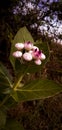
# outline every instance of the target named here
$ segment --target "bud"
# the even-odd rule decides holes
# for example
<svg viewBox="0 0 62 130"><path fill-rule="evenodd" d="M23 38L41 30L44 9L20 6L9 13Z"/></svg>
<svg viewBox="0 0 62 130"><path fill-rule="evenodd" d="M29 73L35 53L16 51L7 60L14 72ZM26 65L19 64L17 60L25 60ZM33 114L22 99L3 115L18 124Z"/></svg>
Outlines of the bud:
<svg viewBox="0 0 62 130"><path fill-rule="evenodd" d="M32 48L33 50L37 49L38 52L39 50L40 49L36 46L33 46Z"/></svg>
<svg viewBox="0 0 62 130"><path fill-rule="evenodd" d="M42 52L39 50L35 49L32 54L34 60L35 59L40 59L40 57Z"/></svg>
<svg viewBox="0 0 62 130"><path fill-rule="evenodd" d="M44 60L46 57L42 52L40 58L42 60Z"/></svg>
<svg viewBox="0 0 62 130"><path fill-rule="evenodd" d="M29 41L30 42L25 42L24 47L26 50L31 50L33 46L33 44Z"/></svg>
<svg viewBox="0 0 62 130"><path fill-rule="evenodd" d="M23 58L27 61L31 61L32 60L32 56L31 53L27 52L26 51L23 55Z"/></svg>
<svg viewBox="0 0 62 130"><path fill-rule="evenodd" d="M36 65L41 65L41 63L42 63L40 59L38 59L34 61Z"/></svg>
<svg viewBox="0 0 62 130"><path fill-rule="evenodd" d="M17 58L21 58L22 54L22 52L20 51L15 51L17 52L13 52L13 56Z"/></svg>
<svg viewBox="0 0 62 130"><path fill-rule="evenodd" d="M22 43L16 43L15 46L18 50L20 50L24 48L24 44Z"/></svg>

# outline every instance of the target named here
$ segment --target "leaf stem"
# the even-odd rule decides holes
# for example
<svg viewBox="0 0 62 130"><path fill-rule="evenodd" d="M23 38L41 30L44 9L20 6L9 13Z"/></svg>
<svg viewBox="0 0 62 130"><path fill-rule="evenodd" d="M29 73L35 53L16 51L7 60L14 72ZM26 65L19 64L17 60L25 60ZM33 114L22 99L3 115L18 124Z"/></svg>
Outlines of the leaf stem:
<svg viewBox="0 0 62 130"><path fill-rule="evenodd" d="M17 88L22 80L25 74L26 74L29 67L30 66L28 66L24 73L23 74L22 76L21 73L19 73L17 79L14 84L13 88L16 92Z"/></svg>
<svg viewBox="0 0 62 130"><path fill-rule="evenodd" d="M15 83L14 84L13 88L15 89L13 90L16 90L20 83L23 77L24 76L21 76L19 75Z"/></svg>

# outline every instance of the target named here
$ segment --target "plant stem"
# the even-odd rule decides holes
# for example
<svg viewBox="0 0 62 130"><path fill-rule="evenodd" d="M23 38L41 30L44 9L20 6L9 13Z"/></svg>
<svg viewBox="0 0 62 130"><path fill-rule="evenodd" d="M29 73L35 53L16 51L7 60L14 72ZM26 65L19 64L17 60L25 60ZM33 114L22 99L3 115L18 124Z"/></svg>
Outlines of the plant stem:
<svg viewBox="0 0 62 130"><path fill-rule="evenodd" d="M31 65L29 65L23 74L22 76L21 73L19 73L17 79L14 84L13 88L16 92L17 88L22 80L24 76L27 72L27 71L30 66Z"/></svg>
<svg viewBox="0 0 62 130"><path fill-rule="evenodd" d="M14 84L13 88L15 89L13 90L16 90L20 83L23 77L24 76L21 76L19 75L15 83Z"/></svg>
<svg viewBox="0 0 62 130"><path fill-rule="evenodd" d="M7 100L9 99L10 95L7 95L3 100L0 105L0 107L4 105Z"/></svg>

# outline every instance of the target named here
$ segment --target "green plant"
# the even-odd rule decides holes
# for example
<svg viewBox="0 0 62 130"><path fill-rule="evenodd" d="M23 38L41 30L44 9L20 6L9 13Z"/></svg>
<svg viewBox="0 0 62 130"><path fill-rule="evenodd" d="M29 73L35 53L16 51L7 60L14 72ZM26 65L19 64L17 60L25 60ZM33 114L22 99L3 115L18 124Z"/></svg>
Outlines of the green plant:
<svg viewBox="0 0 62 130"><path fill-rule="evenodd" d="M55 95L57 93L62 91L61 85L56 83L53 81L46 79L43 78L43 79L38 78L38 79L31 81L30 79L30 81L26 83L22 82L25 75L28 74L29 74L29 76L33 73L37 72L42 70L44 66L47 62L49 58L49 51L48 46L46 41L46 43L42 43L42 41L40 41L34 42L34 41L31 35L27 29L26 27L22 27L17 33L13 41L12 41L10 57L10 61L13 67L14 73L15 76L13 78L12 76L9 72L7 68L0 62L0 129L3 130L9 130L11 129L20 130L18 129L22 130L24 129L17 121L13 120L8 120L7 117L7 111L11 105L15 103L15 102L26 101L38 99L42 99ZM37 60L37 57L35 56L40 56L41 53L44 54L38 50L37 52L37 48L35 49L35 53L34 60L30 60L24 61L27 60L19 57L18 56L20 55L15 56L14 53L16 50L16 43L26 43L24 42L28 41L28 43L33 43L35 47L36 46L43 50L43 51L45 55L43 55L44 61L42 61L42 65L40 60L40 64L37 65L37 62L34 63L34 61L35 60ZM25 53L25 49L23 49L21 53L21 54L23 53L24 54ZM46 58L45 60L45 56L46 54ZM38 51L40 53L37 53ZM28 54L28 49L27 52Z"/></svg>

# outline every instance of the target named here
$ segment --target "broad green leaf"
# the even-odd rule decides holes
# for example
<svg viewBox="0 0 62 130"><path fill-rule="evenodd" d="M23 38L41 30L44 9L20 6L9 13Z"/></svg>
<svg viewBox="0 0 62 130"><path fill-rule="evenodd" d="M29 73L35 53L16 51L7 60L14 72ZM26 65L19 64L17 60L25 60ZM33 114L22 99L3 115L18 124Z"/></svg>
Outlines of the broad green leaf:
<svg viewBox="0 0 62 130"><path fill-rule="evenodd" d="M17 121L13 119L9 119L9 121L8 119L5 127L4 130L24 130L23 126Z"/></svg>
<svg viewBox="0 0 62 130"><path fill-rule="evenodd" d="M23 43L27 41L30 41L34 43L34 41L30 33L26 27L22 27L22 29L21 27L15 36L14 41L13 40L14 44L18 42L22 42Z"/></svg>
<svg viewBox="0 0 62 130"><path fill-rule="evenodd" d="M0 109L0 130L3 128L6 122L6 115L4 111Z"/></svg>
<svg viewBox="0 0 62 130"><path fill-rule="evenodd" d="M5 76L4 75L0 73L0 100L2 104L2 100L6 99L5 98L5 94L10 94L11 89L10 85L7 80Z"/></svg>
<svg viewBox="0 0 62 130"><path fill-rule="evenodd" d="M21 43L22 42L23 43L27 41L30 41L34 43L34 41L30 33L27 29L26 27L22 27L22 29L21 27L15 36L13 41L11 47L10 60L14 68L15 63L15 59L12 55L12 53L16 50L15 45L15 44L20 42Z"/></svg>
<svg viewBox="0 0 62 130"><path fill-rule="evenodd" d="M47 98L56 94L62 91L62 86L61 86L53 81L46 79L43 79L39 80L35 80L30 83L29 83L21 88L22 89L17 89L17 91L15 91L11 92L11 96L17 101L25 101L37 99L42 99Z"/></svg>
<svg viewBox="0 0 62 130"><path fill-rule="evenodd" d="M25 73L25 71L28 72L26 71L28 66L30 65L28 64L24 63L26 64L21 64L21 62L20 61L16 59L15 62L15 71L16 75L20 75L19 74L21 75Z"/></svg>
<svg viewBox="0 0 62 130"><path fill-rule="evenodd" d="M0 73L0 87L3 86L9 86L9 84L7 80L6 76L4 76L4 75Z"/></svg>
<svg viewBox="0 0 62 130"><path fill-rule="evenodd" d="M8 82L11 87L12 85L12 78L9 72L5 66L0 62L0 76L1 74L2 75L2 79L1 76L0 77L1 78L0 82L2 80L3 77L3 82L5 79L7 83Z"/></svg>

